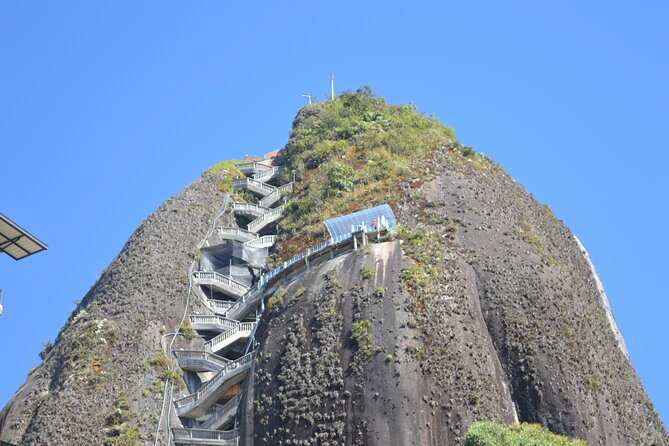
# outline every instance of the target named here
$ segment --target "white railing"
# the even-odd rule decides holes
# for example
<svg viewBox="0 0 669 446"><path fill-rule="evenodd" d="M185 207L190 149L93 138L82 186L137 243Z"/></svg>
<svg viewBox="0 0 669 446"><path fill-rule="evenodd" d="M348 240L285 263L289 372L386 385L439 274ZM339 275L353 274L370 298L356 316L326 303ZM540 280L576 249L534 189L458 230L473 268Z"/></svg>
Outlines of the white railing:
<svg viewBox="0 0 669 446"><path fill-rule="evenodd" d="M221 349L220 344L225 344L225 341L239 333L249 332L247 335L251 333L255 327L255 323L251 322L246 322L240 323L238 322L235 326L224 332L216 336L210 340L205 343L205 347L206 347L208 351L217 351Z"/></svg>
<svg viewBox="0 0 669 446"><path fill-rule="evenodd" d="M226 315L236 315L236 312L241 310L246 306L250 305L261 298L263 294L263 288L259 281L254 288L231 306L230 306L226 312Z"/></svg>
<svg viewBox="0 0 669 446"><path fill-rule="evenodd" d="M271 209L265 206L252 203L237 202L233 202L233 209L235 212L252 214L255 215L260 216L270 211Z"/></svg>
<svg viewBox="0 0 669 446"><path fill-rule="evenodd" d="M246 187L255 192L266 195L272 192L277 189L276 187L262 182L253 180L254 179L246 178Z"/></svg>
<svg viewBox="0 0 669 446"><path fill-rule="evenodd" d="M220 444L237 444L239 433L237 429L228 431L223 431L203 429L173 428L173 432L175 440L217 440L229 442Z"/></svg>
<svg viewBox="0 0 669 446"><path fill-rule="evenodd" d="M255 170L264 170L272 167L264 163L268 161L253 161L251 162L242 163L238 164L234 164L236 168L244 173L248 171Z"/></svg>
<svg viewBox="0 0 669 446"><path fill-rule="evenodd" d="M252 360L252 353L249 353L237 360L229 363L211 379L204 384L202 386L198 391L192 394L174 401L175 407L180 408L197 401L219 387L222 384L232 375L242 371L244 368L248 368Z"/></svg>
<svg viewBox="0 0 669 446"><path fill-rule="evenodd" d="M245 285L219 273L214 271L197 271L193 273L194 279L199 280L211 280L216 282L236 292L240 295L245 294L249 289L249 287Z"/></svg>
<svg viewBox="0 0 669 446"><path fill-rule="evenodd" d="M250 231L239 228L233 227L218 227L217 231L220 237L226 239L232 239L244 242L252 240L258 237L257 234Z"/></svg>
<svg viewBox="0 0 669 446"><path fill-rule="evenodd" d="M212 416L201 424L200 428L205 429L210 429L216 425L220 426L224 422L235 415L238 410L238 407L241 400L242 393L240 391L238 394L223 405L217 404L213 404L207 409L205 413Z"/></svg>
<svg viewBox="0 0 669 446"><path fill-rule="evenodd" d="M260 205L268 207L271 206L279 200L286 193L292 191L293 187L293 183L292 182L278 188L274 191L268 195L262 198L259 202Z"/></svg>
<svg viewBox="0 0 669 446"><path fill-rule="evenodd" d="M277 189L272 192L264 197L259 201L259 204L266 207L270 207L271 206L275 203L280 200L281 196L281 192Z"/></svg>
<svg viewBox="0 0 669 446"><path fill-rule="evenodd" d="M288 183L279 187L278 188L278 189L281 193L292 192L293 190L294 183L293 182L289 182L291 183Z"/></svg>
<svg viewBox="0 0 669 446"><path fill-rule="evenodd" d="M190 315L189 318L192 325L219 325L225 327L225 331L235 327L239 323L238 321L215 315Z"/></svg>
<svg viewBox="0 0 669 446"><path fill-rule="evenodd" d="M208 307L214 311L215 313L218 309L222 312L226 312L230 307L234 305L234 302L228 301L224 301L211 299L207 299L206 302Z"/></svg>
<svg viewBox="0 0 669 446"><path fill-rule="evenodd" d="M217 355L211 352L202 350L174 350L173 353L177 359L190 360L199 360L208 361L214 363L223 367L227 366L231 361L223 357Z"/></svg>
<svg viewBox="0 0 669 446"><path fill-rule="evenodd" d="M271 210L255 219L248 224L248 230L255 232L262 228L268 224L274 222L280 218L284 208L285 207L281 206Z"/></svg>
<svg viewBox="0 0 669 446"><path fill-rule="evenodd" d="M282 174L283 170L283 167L273 167L266 170L260 172L253 175L253 180L260 181L267 181L278 176Z"/></svg>
<svg viewBox="0 0 669 446"><path fill-rule="evenodd" d="M266 235L243 243L246 245L258 248L269 247L275 244L276 239L276 235Z"/></svg>

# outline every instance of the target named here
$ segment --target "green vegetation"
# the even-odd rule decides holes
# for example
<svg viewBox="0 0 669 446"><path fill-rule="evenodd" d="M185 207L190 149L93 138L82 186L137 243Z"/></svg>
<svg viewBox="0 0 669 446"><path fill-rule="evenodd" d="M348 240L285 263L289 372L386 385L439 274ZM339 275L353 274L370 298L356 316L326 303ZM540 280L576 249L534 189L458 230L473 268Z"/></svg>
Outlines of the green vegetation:
<svg viewBox="0 0 669 446"><path fill-rule="evenodd" d="M181 379L183 375L181 369L175 366L174 362L167 357L164 352L160 351L156 357L144 359L144 364L153 368L156 372L158 379L152 383L151 387L149 390L155 393L162 393L162 382L167 380L176 385L177 388L183 388L183 383Z"/></svg>
<svg viewBox="0 0 669 446"><path fill-rule="evenodd" d="M478 422L471 425L465 437L465 446L588 446L584 441L554 434L537 424L519 423L506 427L496 423L488 422Z"/></svg>
<svg viewBox="0 0 669 446"><path fill-rule="evenodd" d="M113 404L112 411L105 417L106 437L102 444L105 446L135 446L140 444L140 432L138 427L133 427L129 426L131 419L137 416L136 411L131 408L128 402L127 394L122 393Z"/></svg>
<svg viewBox="0 0 669 446"><path fill-rule="evenodd" d="M39 353L40 359L44 360L49 353L53 348L54 344L50 341L42 342L43 348Z"/></svg>
<svg viewBox="0 0 669 446"><path fill-rule="evenodd" d="M393 358L392 354L388 354L385 359L386 363L389 363L393 361Z"/></svg>
<svg viewBox="0 0 669 446"><path fill-rule="evenodd" d="M81 324L77 333L69 344L70 348L64 352L64 361L65 371L62 375L64 379L75 379L83 381L94 387L106 381L108 373L106 369L108 355L117 338L117 327L113 322L106 319L95 319L77 323Z"/></svg>
<svg viewBox="0 0 669 446"><path fill-rule="evenodd" d="M602 381L600 375L595 372L587 375L584 378L585 383L587 388L591 390L593 393L597 393L601 390L602 386Z"/></svg>
<svg viewBox="0 0 669 446"><path fill-rule="evenodd" d="M216 175L221 177L218 183L219 190L226 193L232 193L232 180L246 177L234 166L242 161L235 160L225 160L227 161L222 161L208 168L204 173Z"/></svg>
<svg viewBox="0 0 669 446"><path fill-rule="evenodd" d="M291 298L289 303L290 305L294 305L304 294L306 292L306 288L302 287L298 288L300 289L297 289Z"/></svg>
<svg viewBox="0 0 669 446"><path fill-rule="evenodd" d="M276 290L276 291L268 301L267 304L267 308L270 312L278 310L284 299L287 293L286 289L282 287Z"/></svg>
<svg viewBox="0 0 669 446"><path fill-rule="evenodd" d="M441 244L445 241L449 241L440 238L434 234L423 229L417 229L413 230L400 226L397 231L397 237L404 241L403 248L408 256L414 261L400 273L400 277L409 290L415 292L424 292L430 284L435 283L440 273L438 262L441 258ZM447 228L450 238L455 234L450 225Z"/></svg>
<svg viewBox="0 0 669 446"><path fill-rule="evenodd" d="M371 267L366 267L362 269L362 277L364 280L368 280L373 278L374 276L374 269Z"/></svg>
<svg viewBox="0 0 669 446"><path fill-rule="evenodd" d="M383 286L379 285L375 288L374 292L374 296L378 298L380 298L384 297L385 293L385 289Z"/></svg>
<svg viewBox="0 0 669 446"><path fill-rule="evenodd" d="M345 92L334 100L310 105L299 111L286 148L286 166L289 171L294 170L300 180L296 185L294 198L288 206L282 224L286 232L279 250L281 257L286 259L308 247L314 240L324 236L323 219L386 202L394 203L402 182L412 177L416 171L422 171L432 150L450 150L455 142L453 130L440 124L438 120L418 113L413 105L390 105L366 87L354 92Z"/></svg>
<svg viewBox="0 0 669 446"><path fill-rule="evenodd" d="M182 323L179 325L178 330L186 339L191 340L195 338L197 334L196 330L193 328L191 324L189 319L184 319Z"/></svg>
<svg viewBox="0 0 669 446"><path fill-rule="evenodd" d="M534 227L530 223L526 221L522 221L519 226L519 227L515 229L514 234L517 238L518 237L523 240L529 244L533 253L541 255L545 252L544 240L537 233Z"/></svg>
<svg viewBox="0 0 669 446"><path fill-rule="evenodd" d="M515 229L514 234L517 237L523 240L530 245L530 251L535 254L541 256L542 260L546 265L551 266L558 263L555 258L547 254L544 238L539 235L533 225L526 221L522 221L519 226Z"/></svg>
<svg viewBox="0 0 669 446"><path fill-rule="evenodd" d="M188 286L189 280L187 275L186 274L182 274L178 277L177 281L181 284L185 286Z"/></svg>
<svg viewBox="0 0 669 446"><path fill-rule="evenodd" d="M353 371L359 374L361 373L367 360L371 357L373 352L372 343L372 337L370 332L371 324L369 320L364 319L354 322L352 326L351 339L356 348L351 366Z"/></svg>

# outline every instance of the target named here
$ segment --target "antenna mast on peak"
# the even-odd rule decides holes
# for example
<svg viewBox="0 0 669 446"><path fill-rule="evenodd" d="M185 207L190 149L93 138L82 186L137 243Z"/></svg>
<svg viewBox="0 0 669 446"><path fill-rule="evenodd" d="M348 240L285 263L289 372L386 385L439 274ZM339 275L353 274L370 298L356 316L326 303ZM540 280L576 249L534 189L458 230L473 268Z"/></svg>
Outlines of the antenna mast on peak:
<svg viewBox="0 0 669 446"><path fill-rule="evenodd" d="M314 97L313 95L306 93L301 93L300 95L304 97L308 98L309 104L311 105Z"/></svg>
<svg viewBox="0 0 669 446"><path fill-rule="evenodd" d="M331 100L334 100L334 79L335 79L334 75L330 74L329 77L331 81Z"/></svg>

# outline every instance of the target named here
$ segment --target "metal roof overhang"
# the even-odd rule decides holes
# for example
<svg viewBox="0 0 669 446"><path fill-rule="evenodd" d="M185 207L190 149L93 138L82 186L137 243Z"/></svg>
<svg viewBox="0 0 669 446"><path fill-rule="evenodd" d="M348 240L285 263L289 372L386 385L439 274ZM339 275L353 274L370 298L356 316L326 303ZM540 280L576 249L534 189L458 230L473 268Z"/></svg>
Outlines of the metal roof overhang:
<svg viewBox="0 0 669 446"><path fill-rule="evenodd" d="M388 204L382 204L382 205L327 220L323 222L328 230L332 239L347 235L357 230L362 226L364 227L366 232L373 230L372 223L373 222L389 231L394 231L397 225L396 219L392 210Z"/></svg>
<svg viewBox="0 0 669 446"><path fill-rule="evenodd" d="M8 218L0 213L0 252L4 252L17 261L28 256L47 249L47 245L42 242Z"/></svg>

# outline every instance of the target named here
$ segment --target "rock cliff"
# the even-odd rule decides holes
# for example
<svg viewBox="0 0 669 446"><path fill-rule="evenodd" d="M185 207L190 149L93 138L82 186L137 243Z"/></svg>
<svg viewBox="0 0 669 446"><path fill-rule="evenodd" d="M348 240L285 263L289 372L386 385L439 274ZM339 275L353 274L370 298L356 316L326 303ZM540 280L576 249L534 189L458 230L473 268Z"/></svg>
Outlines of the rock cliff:
<svg viewBox="0 0 669 446"><path fill-rule="evenodd" d="M278 265L327 236L322 220L382 203L390 203L401 227L392 235L332 258L293 278L280 280L270 288L259 307L252 370L241 384L242 398L237 418L241 444L460 445L468 426L476 420L537 422L558 433L585 439L591 445L669 445L669 438L632 367L590 259L569 229L491 160L460 144L451 130L409 106L390 106L365 88L325 103L313 104L298 112L285 153L285 174L298 180L279 224L278 247L272 249L266 268ZM64 326L51 351L0 414L0 438L21 445L104 445L167 444L165 409L173 404L163 385L186 394L202 383L187 372L183 377L165 352L176 328L182 327L176 345L183 349L202 344L202 339L188 339L191 328L181 323L185 314L207 314L206 296L188 294L189 270L199 257L201 242L216 244L210 236L216 218L230 226L240 221L224 203L251 200L244 192L231 192L233 169L213 169L170 200L143 222Z"/></svg>

